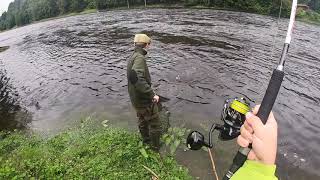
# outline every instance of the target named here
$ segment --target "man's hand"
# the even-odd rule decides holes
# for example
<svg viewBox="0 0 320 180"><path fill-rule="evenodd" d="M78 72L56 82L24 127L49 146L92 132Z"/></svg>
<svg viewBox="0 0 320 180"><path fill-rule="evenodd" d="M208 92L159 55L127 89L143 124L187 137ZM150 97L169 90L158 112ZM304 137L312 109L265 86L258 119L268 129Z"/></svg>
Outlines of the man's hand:
<svg viewBox="0 0 320 180"><path fill-rule="evenodd" d="M272 112L271 112L265 126L262 122L259 117L256 116L260 106L256 106L253 110L253 113L250 112L246 114L246 120L244 124L241 128L241 134L237 140L238 144L242 147L248 147L251 142L252 144L252 149L248 155L248 159L258 161L264 164L271 165L275 164L276 155L277 149L277 123Z"/></svg>
<svg viewBox="0 0 320 180"><path fill-rule="evenodd" d="M158 97L160 96L156 95L153 97L153 102L156 103L158 103L160 98Z"/></svg>

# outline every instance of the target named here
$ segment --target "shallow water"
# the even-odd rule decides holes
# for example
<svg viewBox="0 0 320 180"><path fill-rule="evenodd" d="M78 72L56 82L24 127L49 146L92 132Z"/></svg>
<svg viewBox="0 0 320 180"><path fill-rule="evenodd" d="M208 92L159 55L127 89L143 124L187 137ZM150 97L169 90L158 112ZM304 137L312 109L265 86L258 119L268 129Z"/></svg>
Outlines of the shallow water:
<svg viewBox="0 0 320 180"><path fill-rule="evenodd" d="M90 115L100 120L108 119L114 124L136 130L136 120L128 98L126 82L126 60L132 52L132 40L135 33L146 32L153 38L148 61L155 89L161 94L170 98L169 106L174 120L173 124L203 131L213 121L218 122L224 99L235 96L245 96L257 102L261 102L265 90L272 70L276 65L280 56L286 32L288 19L281 19L277 27L274 18L246 13L208 10L162 9L122 11L121 10L64 18L35 24L5 32L0 34L0 46L11 46L4 52L0 53L1 76L7 80L1 80L5 86L0 91L6 93L11 101L4 101L3 107L20 107L10 111L11 116L4 114L1 118L1 128L26 127L42 132L55 132L78 123L77 119ZM319 179L320 155L319 113L320 91L320 27L303 23L297 22L285 69L286 76L274 109L279 125L278 175L282 179L302 180ZM178 161L190 168L191 174L202 179L212 179L207 153L203 151L195 152L180 150L177 155ZM222 175L226 170L237 148L234 142L215 142L216 157L218 172Z"/></svg>

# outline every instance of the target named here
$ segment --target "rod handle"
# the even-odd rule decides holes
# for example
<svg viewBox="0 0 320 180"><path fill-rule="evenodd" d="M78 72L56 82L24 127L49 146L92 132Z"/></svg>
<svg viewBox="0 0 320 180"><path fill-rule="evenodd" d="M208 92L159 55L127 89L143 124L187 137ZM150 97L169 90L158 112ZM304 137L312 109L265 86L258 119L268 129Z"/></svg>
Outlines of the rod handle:
<svg viewBox="0 0 320 180"><path fill-rule="evenodd" d="M247 158L247 154L248 154L247 152L243 152L240 150L244 150L246 151L247 149L249 153L250 149L244 148L240 148L236 155L235 156L233 160L233 162L227 173L225 175L222 180L229 180L238 169L243 165Z"/></svg>
<svg viewBox="0 0 320 180"><path fill-rule="evenodd" d="M264 125L267 121L270 113L272 109L276 99L282 83L284 76L284 72L277 69L276 68L273 72L272 76L265 94L258 112L257 115L260 118Z"/></svg>

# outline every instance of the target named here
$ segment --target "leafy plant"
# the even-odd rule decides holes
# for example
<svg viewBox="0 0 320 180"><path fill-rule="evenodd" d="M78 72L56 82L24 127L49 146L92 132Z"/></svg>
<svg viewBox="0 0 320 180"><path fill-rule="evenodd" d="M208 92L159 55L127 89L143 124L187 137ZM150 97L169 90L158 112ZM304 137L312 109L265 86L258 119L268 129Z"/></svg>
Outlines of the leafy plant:
<svg viewBox="0 0 320 180"><path fill-rule="evenodd" d="M180 145L182 143L186 142L186 138L185 140L186 134L190 132L190 129L174 127L170 127L168 130L168 132L161 137L163 138L161 138L165 145L168 147L170 155L174 155L177 149Z"/></svg>

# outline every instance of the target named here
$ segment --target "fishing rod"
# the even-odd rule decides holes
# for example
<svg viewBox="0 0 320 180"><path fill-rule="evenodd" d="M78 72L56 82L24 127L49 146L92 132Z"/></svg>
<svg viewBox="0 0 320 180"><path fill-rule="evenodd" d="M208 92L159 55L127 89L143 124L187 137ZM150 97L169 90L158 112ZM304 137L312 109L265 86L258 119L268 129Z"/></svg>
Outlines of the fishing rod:
<svg viewBox="0 0 320 180"><path fill-rule="evenodd" d="M209 143L206 143L202 134L197 131L191 132L187 138L187 146L192 150L199 150L203 146L211 148L213 147L211 137L214 130L219 130L220 132L219 138L223 140L228 140L233 139L240 134L240 126L244 123L245 119L245 115L249 110L250 104L243 98L239 99L235 98L225 102L224 109L223 109L221 118L224 122L224 125L213 124L210 130L209 135ZM267 121L276 99L280 89L284 76L284 67L287 54L289 51L294 26L295 18L297 7L297 0L292 0L292 6L291 11L290 20L285 41L283 48L281 57L279 63L275 69L274 69L265 94L258 112L257 115L265 125ZM248 154L253 146L249 145L249 147L245 148L240 147L237 153L233 160L233 163L230 168L226 174L223 178L223 180L229 180L234 174L244 163L247 159Z"/></svg>
<svg viewBox="0 0 320 180"><path fill-rule="evenodd" d="M297 7L297 0L293 0L292 2L292 6L289 25L288 28L286 38L283 49L281 57L278 65L276 69L274 69L273 73L269 82L269 84L265 94L258 112L257 115L261 120L264 125L267 121L276 99L284 77L284 67L287 54L288 53L292 37L293 30L294 26L295 18ZM240 148L237 153L233 160L233 163L230 168L226 175L224 176L223 180L227 180L231 178L236 171L244 164L251 149L251 144L249 147L245 148Z"/></svg>

